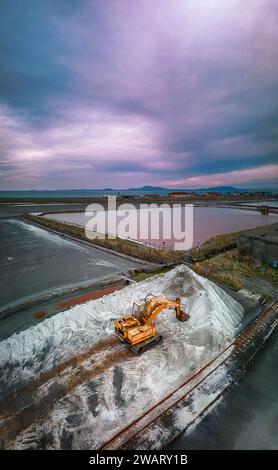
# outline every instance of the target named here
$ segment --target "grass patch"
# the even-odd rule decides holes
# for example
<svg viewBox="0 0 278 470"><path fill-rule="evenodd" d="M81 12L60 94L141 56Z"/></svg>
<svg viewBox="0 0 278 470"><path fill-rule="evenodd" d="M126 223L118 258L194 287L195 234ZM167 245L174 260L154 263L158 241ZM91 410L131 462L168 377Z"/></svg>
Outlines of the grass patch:
<svg viewBox="0 0 278 470"><path fill-rule="evenodd" d="M154 271L150 272L141 272L135 273L132 275L132 279L137 282L140 282L153 276L167 272L172 268L170 267L166 267L159 270Z"/></svg>
<svg viewBox="0 0 278 470"><path fill-rule="evenodd" d="M217 255L222 252L230 250L236 248L237 244L238 238L241 232L232 232L234 233L229 233L209 238L208 240L198 247L194 247L191 251L191 256L198 258L205 258Z"/></svg>
<svg viewBox="0 0 278 470"><path fill-rule="evenodd" d="M225 253L222 253L212 258L200 262L194 263L193 268L197 273L215 282L226 285L236 290L238 290L244 287L244 279L248 277L253 278L262 278L278 286L278 271L265 264L261 265L257 265L249 256L241 256L236 248Z"/></svg>

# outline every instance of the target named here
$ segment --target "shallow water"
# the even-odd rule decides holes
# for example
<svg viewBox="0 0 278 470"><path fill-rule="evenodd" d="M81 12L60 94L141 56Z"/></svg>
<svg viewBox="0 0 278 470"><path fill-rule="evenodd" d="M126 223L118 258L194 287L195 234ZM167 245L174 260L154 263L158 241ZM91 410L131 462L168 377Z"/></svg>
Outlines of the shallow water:
<svg viewBox="0 0 278 470"><path fill-rule="evenodd" d="M33 297L38 298L42 296L47 297L63 292L79 285L84 287L98 281L137 266L136 263L108 253L67 240L57 235L51 234L47 231L22 222L10 219L0 221L0 269L1 273L0 282L0 311L9 304L23 301L29 301Z"/></svg>
<svg viewBox="0 0 278 470"><path fill-rule="evenodd" d="M102 233L107 232L121 237L139 241L145 244L161 248L178 249L188 249L204 242L209 238L216 235L247 229L270 224L278 221L278 215L273 214L263 215L259 212L238 209L207 207L193 207L192 212L193 231L191 236L191 206L186 205L181 208L150 209L152 210L142 209L133 209L127 214L125 210L118 210L117 215L117 230L111 225L107 226L107 220L105 226L105 214L109 214L108 221L113 220L114 211L102 212L104 218L101 219L97 227L92 224L90 228ZM85 226L93 216L87 216L84 212L67 213L51 214L45 217L78 225ZM185 234L185 244L177 245L178 241L184 239Z"/></svg>

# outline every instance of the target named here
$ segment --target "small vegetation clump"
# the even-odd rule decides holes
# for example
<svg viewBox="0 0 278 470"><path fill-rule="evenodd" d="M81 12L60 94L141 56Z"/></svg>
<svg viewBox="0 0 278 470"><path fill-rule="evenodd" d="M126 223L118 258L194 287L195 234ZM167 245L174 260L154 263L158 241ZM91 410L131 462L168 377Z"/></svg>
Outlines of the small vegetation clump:
<svg viewBox="0 0 278 470"><path fill-rule="evenodd" d="M191 256L198 258L206 258L217 255L222 252L236 248L238 239L240 232L235 232L233 233L229 233L209 238L208 240L201 245L193 248L191 251Z"/></svg>
<svg viewBox="0 0 278 470"><path fill-rule="evenodd" d="M150 277L167 272L168 271L172 268L170 267L164 267L164 268L157 270L149 272L143 272L145 271L139 272L137 272L132 275L132 279L137 282L140 282Z"/></svg>

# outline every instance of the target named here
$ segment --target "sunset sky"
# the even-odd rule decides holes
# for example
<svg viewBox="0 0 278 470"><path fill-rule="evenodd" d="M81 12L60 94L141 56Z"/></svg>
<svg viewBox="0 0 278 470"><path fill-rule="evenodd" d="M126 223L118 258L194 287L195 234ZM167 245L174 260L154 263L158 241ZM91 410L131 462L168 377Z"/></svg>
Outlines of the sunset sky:
<svg viewBox="0 0 278 470"><path fill-rule="evenodd" d="M128 188L149 185L177 188L190 188L219 185L233 185L241 187L276 188L278 178L278 1L272 0L1 0L0 7L0 189Z"/></svg>

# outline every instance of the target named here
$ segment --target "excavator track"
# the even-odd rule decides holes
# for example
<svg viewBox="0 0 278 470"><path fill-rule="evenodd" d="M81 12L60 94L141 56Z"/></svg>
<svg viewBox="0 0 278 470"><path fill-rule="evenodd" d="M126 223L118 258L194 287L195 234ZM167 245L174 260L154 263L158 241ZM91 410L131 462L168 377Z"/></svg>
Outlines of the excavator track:
<svg viewBox="0 0 278 470"><path fill-rule="evenodd" d="M162 341L163 337L162 335L158 335L156 336L136 345L130 345L129 347L130 351L134 354L140 354L147 350L152 348L153 346L161 341Z"/></svg>

